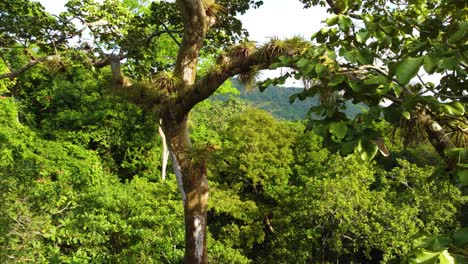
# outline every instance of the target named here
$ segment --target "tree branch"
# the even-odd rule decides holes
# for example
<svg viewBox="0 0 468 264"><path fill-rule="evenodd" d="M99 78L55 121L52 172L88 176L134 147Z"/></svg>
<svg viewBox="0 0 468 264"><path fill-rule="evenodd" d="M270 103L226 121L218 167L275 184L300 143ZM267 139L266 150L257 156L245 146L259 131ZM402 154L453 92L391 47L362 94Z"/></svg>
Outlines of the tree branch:
<svg viewBox="0 0 468 264"><path fill-rule="evenodd" d="M60 58L60 56L58 55L48 55L50 56L45 56L37 59L33 59L28 62L28 63L24 65L20 68L14 71L12 71L8 73L0 74L0 79L8 78L13 79L25 72L37 64L46 61L50 61L54 59Z"/></svg>
<svg viewBox="0 0 468 264"><path fill-rule="evenodd" d="M184 32L182 40L177 57L173 75L181 81L181 89L182 89L193 84L196 77L197 63L200 51L203 45L203 42L209 29L214 23L214 17L208 16L205 10L205 2L209 0L176 0L183 18ZM213 0L210 1L214 4Z"/></svg>
<svg viewBox="0 0 468 264"><path fill-rule="evenodd" d="M243 74L258 70L269 69L271 64L275 62L278 57L283 56L293 56L301 54L305 50L304 47L310 44L304 41L289 46L286 48L281 48L274 46L273 41L257 49L249 54L242 54L244 55L235 54L228 56L224 53L218 61L222 63L195 83L190 89L186 89L180 97L184 101L180 102L183 111L188 112L196 104L206 99L211 95L229 78L239 74ZM289 66L294 67L294 65Z"/></svg>
<svg viewBox="0 0 468 264"><path fill-rule="evenodd" d="M176 40L178 39L171 33L182 33L182 31L180 30L171 30L158 18L157 18L159 22L162 26L164 29L164 31L155 30L147 39L146 42L146 46L149 46L151 40L155 37L159 36L164 33L167 33L176 44L180 47L181 45L180 41Z"/></svg>
<svg viewBox="0 0 468 264"><path fill-rule="evenodd" d="M181 44L172 33L182 33L182 31L176 30L169 30L164 24L165 29L164 31L156 30L146 39L146 46L149 47L150 43L153 38L158 37L165 33L167 33L174 42L180 47Z"/></svg>

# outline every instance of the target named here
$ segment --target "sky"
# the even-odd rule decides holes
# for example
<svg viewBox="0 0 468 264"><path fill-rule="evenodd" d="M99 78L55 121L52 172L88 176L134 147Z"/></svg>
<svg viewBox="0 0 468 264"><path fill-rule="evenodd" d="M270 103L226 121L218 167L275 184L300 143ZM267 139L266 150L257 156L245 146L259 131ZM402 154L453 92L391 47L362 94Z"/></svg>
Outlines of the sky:
<svg viewBox="0 0 468 264"><path fill-rule="evenodd" d="M281 38L290 37L297 35L302 36L307 39L316 31L320 28L321 21L324 20L326 14L324 8L316 7L309 9L303 9L301 3L296 0L264 0L264 5L257 9L250 9L243 15L239 17L242 21L245 28L249 31L251 40L259 41L259 43L265 42L269 37L276 36ZM44 6L48 12L57 14L65 10L64 5L68 0L37 0Z"/></svg>
<svg viewBox="0 0 468 264"><path fill-rule="evenodd" d="M284 38L296 36L300 36L309 39L311 35L321 28L321 22L325 19L326 15L325 8L316 7L308 9L303 9L301 3L297 0L264 0L264 4L259 9L250 9L244 15L239 16L244 26L248 31L250 35L249 40L256 41L260 44L266 42L269 38L274 37ZM37 0L45 7L48 12L57 14L65 10L64 5L68 0ZM261 76L262 79L279 75L277 71L264 71ZM302 83L289 79L285 86L302 86Z"/></svg>

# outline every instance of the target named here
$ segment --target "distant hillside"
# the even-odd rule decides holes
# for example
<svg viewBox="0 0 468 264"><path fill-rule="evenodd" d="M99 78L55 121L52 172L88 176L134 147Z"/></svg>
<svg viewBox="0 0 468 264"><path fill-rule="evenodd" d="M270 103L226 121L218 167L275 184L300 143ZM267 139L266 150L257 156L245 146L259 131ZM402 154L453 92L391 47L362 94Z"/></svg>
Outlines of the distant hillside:
<svg viewBox="0 0 468 264"><path fill-rule="evenodd" d="M304 88L288 87L270 87L261 93L258 89L252 89L252 91L246 91L240 83L234 80L233 83L240 93L239 98L249 103L258 108L264 109L279 118L290 120L301 120L305 118L307 113L311 107L319 104L319 99L316 97L307 99L303 101L297 100L292 104L290 104L289 99L291 95L301 92ZM346 113L350 116L354 116L362 111L363 107L358 105L352 105L351 103L347 105ZM219 95L212 99L225 100L231 96Z"/></svg>

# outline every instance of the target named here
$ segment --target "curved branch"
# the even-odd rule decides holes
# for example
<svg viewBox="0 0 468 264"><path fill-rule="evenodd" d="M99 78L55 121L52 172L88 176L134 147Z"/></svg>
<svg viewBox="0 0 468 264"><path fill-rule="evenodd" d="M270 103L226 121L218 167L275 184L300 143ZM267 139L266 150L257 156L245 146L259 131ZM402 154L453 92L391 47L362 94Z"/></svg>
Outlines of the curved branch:
<svg viewBox="0 0 468 264"><path fill-rule="evenodd" d="M60 58L60 56L58 55L49 55L37 59L33 59L31 60L20 68L16 70L12 71L8 73L0 74L0 79L8 78L13 79L17 77L39 63L46 61L52 61L52 60Z"/></svg>
<svg viewBox="0 0 468 264"><path fill-rule="evenodd" d="M304 50L304 45L310 45L304 41L288 48L272 48L272 43L268 43L264 46L249 54L243 54L246 56L240 56L236 54L229 56L225 56L221 59L225 62L216 68L196 82L190 89L186 89L180 97L183 102L179 102L184 112L190 111L194 105L206 99L211 95L229 78L239 74L244 74L256 70L270 69L270 65L277 61L277 58L281 56L293 56L301 54ZM295 67L291 63L290 67Z"/></svg>

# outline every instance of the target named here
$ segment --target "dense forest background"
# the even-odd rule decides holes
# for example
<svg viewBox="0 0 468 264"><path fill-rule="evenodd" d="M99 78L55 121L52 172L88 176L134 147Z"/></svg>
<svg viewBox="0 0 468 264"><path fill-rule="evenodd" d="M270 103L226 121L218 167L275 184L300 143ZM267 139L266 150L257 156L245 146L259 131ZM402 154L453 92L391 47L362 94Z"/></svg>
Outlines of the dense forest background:
<svg viewBox="0 0 468 264"><path fill-rule="evenodd" d="M198 105L190 116L193 143L202 151L206 151L206 143L216 151L206 154L212 192L209 207L209 250L211 263L307 263L311 262L350 263L399 263L429 250L445 250L449 245L456 257L462 258L467 229L460 229L464 219L462 194L459 187L444 169L443 162L430 145L424 141L404 147L398 132L383 121L374 126L384 132L391 151L390 157L364 162L357 156L342 157L321 147L321 139L312 132L304 132L304 122L275 118L269 113L253 106L261 104L275 106L273 113L284 117L303 108L300 104L282 108L283 102L259 100L262 95L243 91L241 97L232 84L220 96L228 99L206 101ZM1 262L97 263L179 263L183 256L183 210L175 178L171 173L165 181L161 180L161 145L157 130L149 115L133 104L120 100L107 89L105 77L95 78L95 73L76 68L65 68L51 74L47 65L32 70L20 80L21 94L28 95L15 100L5 97L1 98L1 198L4 205L0 208ZM284 94L295 90L286 88L272 89L269 97L284 100ZM461 230L455 239L451 238L455 230Z"/></svg>

